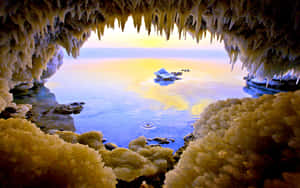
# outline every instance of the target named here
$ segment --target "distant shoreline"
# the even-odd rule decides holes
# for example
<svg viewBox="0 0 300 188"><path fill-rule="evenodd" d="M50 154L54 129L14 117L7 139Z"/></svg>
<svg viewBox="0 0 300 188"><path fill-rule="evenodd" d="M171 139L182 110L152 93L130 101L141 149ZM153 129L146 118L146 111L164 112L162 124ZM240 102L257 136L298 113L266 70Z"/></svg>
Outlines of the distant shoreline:
<svg viewBox="0 0 300 188"><path fill-rule="evenodd" d="M228 54L223 50L210 50L196 49L198 50L192 49L181 49L161 48L81 48L79 58L204 58L223 59L221 58L229 59ZM72 56L68 56L65 51L65 58L73 58Z"/></svg>

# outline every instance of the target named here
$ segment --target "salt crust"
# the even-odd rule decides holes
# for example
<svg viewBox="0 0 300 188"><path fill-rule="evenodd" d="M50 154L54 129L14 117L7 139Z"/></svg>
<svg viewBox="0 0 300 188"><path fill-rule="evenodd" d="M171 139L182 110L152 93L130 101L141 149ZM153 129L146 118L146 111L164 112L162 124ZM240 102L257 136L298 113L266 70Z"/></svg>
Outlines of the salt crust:
<svg viewBox="0 0 300 188"><path fill-rule="evenodd" d="M289 184L291 188L299 186L300 157L300 128L299 124L300 120L300 91L296 92L284 93L274 95L265 95L257 99L248 98L242 99L231 99L224 101L220 101L214 104L209 105L202 114L200 119L195 125L195 129L194 134L198 139L190 144L184 153L175 169L167 173L165 183L165 187L251 187L282 187Z"/></svg>
<svg viewBox="0 0 300 188"><path fill-rule="evenodd" d="M146 144L146 137L140 137L130 142L129 149L123 148L117 148L111 151L106 150L102 142L103 137L101 133L96 131L87 132L80 135L69 131L56 131L55 134L60 135L58 136L66 141L66 142L83 144L95 149L101 154L104 163L106 167L111 167L116 175L117 179L129 182L139 177L144 176L153 176L160 173L164 173L172 167L174 162L173 155L173 150L168 148L156 147L151 147Z"/></svg>
<svg viewBox="0 0 300 188"><path fill-rule="evenodd" d="M105 167L100 155L94 150L82 144L72 144L65 142L56 135L47 135L42 132L33 124L23 119L10 119L6 120L0 119L0 168L1 166L0 177L1 187L87 187L115 187L116 183L116 178L111 168Z"/></svg>

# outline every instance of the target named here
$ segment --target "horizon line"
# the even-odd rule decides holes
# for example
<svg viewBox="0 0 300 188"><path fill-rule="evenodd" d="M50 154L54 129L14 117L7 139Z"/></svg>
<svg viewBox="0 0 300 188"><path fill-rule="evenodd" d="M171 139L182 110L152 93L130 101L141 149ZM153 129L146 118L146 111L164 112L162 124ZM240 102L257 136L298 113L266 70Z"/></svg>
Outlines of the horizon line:
<svg viewBox="0 0 300 188"><path fill-rule="evenodd" d="M224 58L229 59L228 53L224 50L218 49L194 49L164 48L81 48L78 58L136 58L215 58L219 59L220 58ZM73 58L70 54L70 57L64 49L65 58Z"/></svg>

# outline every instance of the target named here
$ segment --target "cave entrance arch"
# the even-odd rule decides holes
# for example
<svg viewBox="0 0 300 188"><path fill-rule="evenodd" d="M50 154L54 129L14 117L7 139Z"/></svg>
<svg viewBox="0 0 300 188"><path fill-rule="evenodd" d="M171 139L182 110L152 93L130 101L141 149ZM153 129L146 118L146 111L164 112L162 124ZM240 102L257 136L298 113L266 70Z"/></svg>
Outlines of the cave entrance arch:
<svg viewBox="0 0 300 188"><path fill-rule="evenodd" d="M123 32L121 28L117 29L106 29L106 33L99 41L96 33L92 33L90 37L80 49L80 54L75 60L71 57L65 56L65 63L52 79L46 84L56 95L57 100L62 103L79 102L85 102L85 108L80 114L74 116L75 125L77 133L82 133L94 130L101 131L108 140L122 147L127 147L130 141L142 135L151 138L159 137L175 139L175 141L165 146L177 149L183 145L183 137L192 132L192 125L206 106L219 99L249 97L243 90L244 82L242 78L246 75L246 71L242 71L239 64L232 72L228 56L221 42L211 41L209 32L198 44L188 32L186 38L178 39L178 30L176 25L168 40L163 36L155 33L149 34L142 23L139 34L134 27L133 20L129 18ZM183 75L177 76L180 80L161 80L156 78L155 73L163 68L170 72L179 72ZM115 21L115 28L118 22ZM123 135L119 137L121 131Z"/></svg>

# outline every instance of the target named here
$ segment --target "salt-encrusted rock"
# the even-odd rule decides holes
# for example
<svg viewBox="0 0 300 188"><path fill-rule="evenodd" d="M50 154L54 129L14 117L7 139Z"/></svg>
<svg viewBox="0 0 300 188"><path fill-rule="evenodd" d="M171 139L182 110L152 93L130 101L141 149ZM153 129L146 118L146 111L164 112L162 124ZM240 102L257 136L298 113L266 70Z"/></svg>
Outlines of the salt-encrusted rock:
<svg viewBox="0 0 300 188"><path fill-rule="evenodd" d="M40 85L42 86L32 88L26 91L14 93L15 102L19 104L18 106L25 103L31 104L32 108L31 107L30 113L24 113L24 117L26 116L29 120L35 123L38 127L42 127L41 129L46 132L50 129L64 130L69 131L75 131L74 122L73 117L68 114L61 114L54 112L56 107L61 105L57 103L57 102L54 94L50 92L50 90L44 86ZM25 112L25 108L23 111Z"/></svg>
<svg viewBox="0 0 300 188"><path fill-rule="evenodd" d="M152 139L150 138L146 139L149 141L155 141L159 143L157 144L169 144L171 142L175 142L175 140L171 138L166 138L156 137Z"/></svg>
<svg viewBox="0 0 300 188"><path fill-rule="evenodd" d="M81 112L83 108L83 104L85 103L80 103L74 102L76 103L66 104L60 104L56 105L54 109L54 113L63 114L77 114Z"/></svg>
<svg viewBox="0 0 300 188"><path fill-rule="evenodd" d="M170 143L167 138L163 138L157 137L152 140L155 141L156 141L160 144L169 144Z"/></svg>
<svg viewBox="0 0 300 188"><path fill-rule="evenodd" d="M191 133L185 136L184 137L184 141L187 142L192 141L194 139L194 135Z"/></svg>
<svg viewBox="0 0 300 188"><path fill-rule="evenodd" d="M39 85L44 84L47 80L49 78L55 74L61 66L63 63L64 52L63 52L62 48L58 47L55 50L54 54L50 60L47 63L46 69L43 70L42 74L39 79L35 79L31 81L25 82L20 82L15 85L13 89L14 91L12 92L16 93L18 92L21 93L22 91L26 91L34 87L34 86L38 87Z"/></svg>

